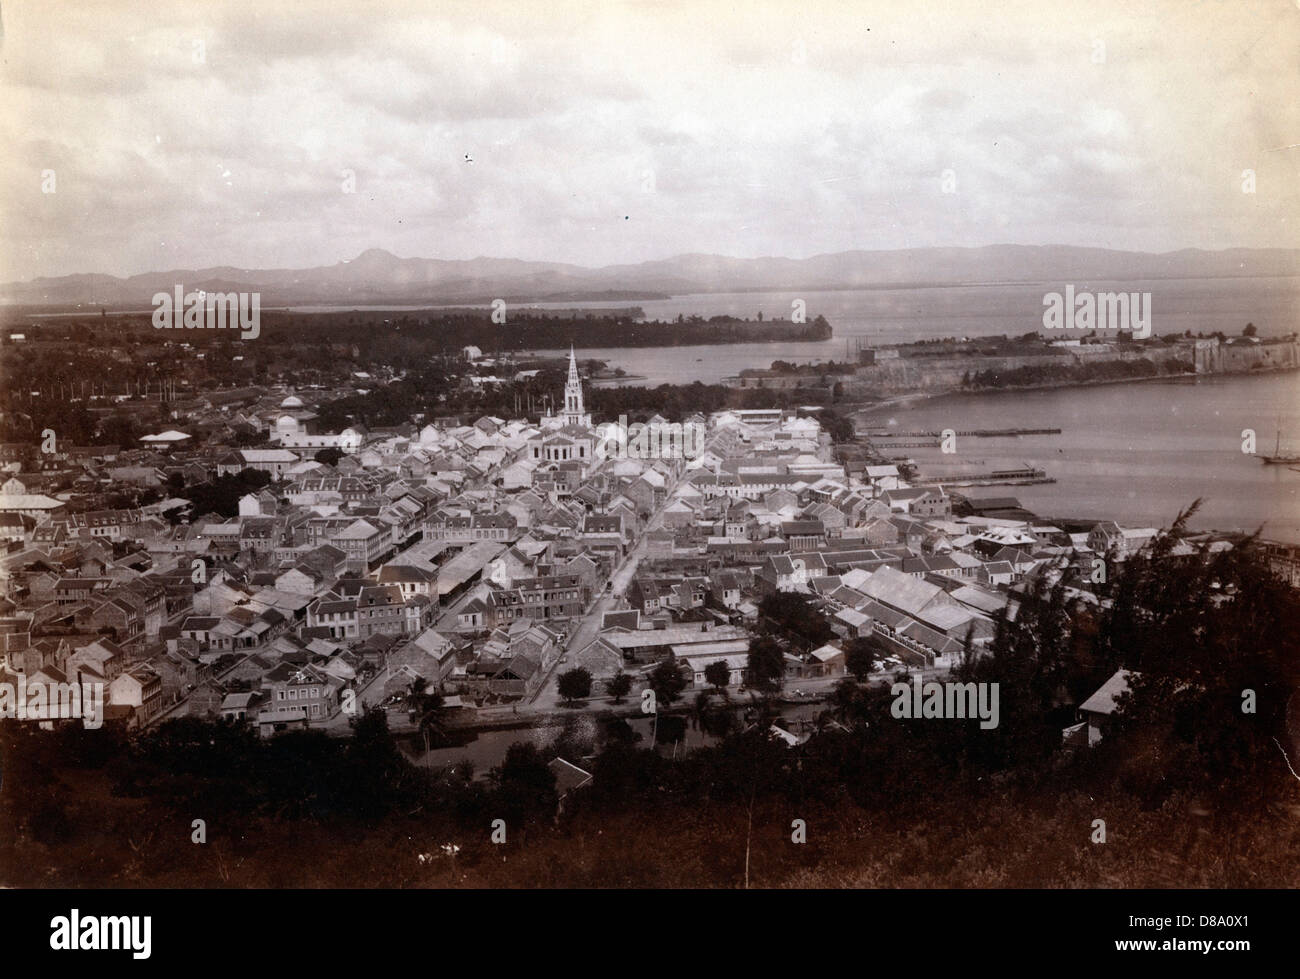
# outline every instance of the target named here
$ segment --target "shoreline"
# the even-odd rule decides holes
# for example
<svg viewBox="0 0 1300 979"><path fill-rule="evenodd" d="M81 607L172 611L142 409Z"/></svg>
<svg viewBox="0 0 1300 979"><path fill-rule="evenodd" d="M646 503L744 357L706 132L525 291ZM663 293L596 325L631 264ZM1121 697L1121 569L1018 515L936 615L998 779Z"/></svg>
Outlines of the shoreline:
<svg viewBox="0 0 1300 979"><path fill-rule="evenodd" d="M1200 516L1187 528L1190 534L1240 540L1258 533L1260 541L1291 546L1300 545L1300 533L1278 512L1253 519L1222 514L1209 517L1213 522L1200 523L1206 516ZM878 412L901 404L922 403L948 395L987 394L1002 390L1028 390L1032 388L1009 388L974 391L913 392L844 413L853 421L858 434L857 445L870 446L869 459L888 454L889 438L873 439L867 429L885 430L889 417ZM1031 390L1046 390L1062 387L1090 388L1101 384L1146 383L1156 380L1168 380L1178 387L1166 395L1158 394L1141 396L1148 398L1177 397L1179 390L1190 389L1189 380L1221 377L1235 382L1246 375L1261 374L1271 377L1300 374L1300 368L1285 367L1246 371L1217 372L1213 374L1179 374L1156 377L1114 379L1066 385L1036 385ZM1060 498L1054 492L1052 499L1022 504L1046 523L1090 524L1107 519L1124 520L1124 516L1095 514L1091 505L1069 500L1070 494L1067 490ZM957 481L941 484L961 494L977 496L1002 493L1019 498L1016 484L1009 481L958 487ZM1167 527L1174 514L1197 496L1214 496L1209 489L1202 493L1189 493L1186 498L1173 501L1163 517L1129 517L1133 523L1145 526ZM980 402L981 410L997 413L1024 409L1024 405L1009 400ZM975 409L977 402L950 403L952 410ZM1240 461L1243 466L1261 467L1257 456ZM1023 482L1020 487L1032 497L1039 486ZM1071 482L1057 473L1052 482L1059 486ZM1140 397L1136 392L1122 395L1097 395L1106 398ZM900 414L896 421L899 428L907 428L908 421ZM924 411L946 410L944 405L925 406ZM1053 468L1045 455L1041 463L1050 473ZM1210 385L1196 385L1196 389L1212 393Z"/></svg>
<svg viewBox="0 0 1300 979"><path fill-rule="evenodd" d="M1300 371L1300 367L1271 367L1254 370L1205 373L1189 372L1128 377L1057 382L999 387L961 388L939 391L917 391L892 396L877 402L842 402L837 406L846 409L850 417L897 405L958 395L981 395L1047 390L1065 390L1069 389L1133 383L1148 383L1154 381L1183 381L1191 379L1222 377L1241 377L1259 375L1273 375Z"/></svg>

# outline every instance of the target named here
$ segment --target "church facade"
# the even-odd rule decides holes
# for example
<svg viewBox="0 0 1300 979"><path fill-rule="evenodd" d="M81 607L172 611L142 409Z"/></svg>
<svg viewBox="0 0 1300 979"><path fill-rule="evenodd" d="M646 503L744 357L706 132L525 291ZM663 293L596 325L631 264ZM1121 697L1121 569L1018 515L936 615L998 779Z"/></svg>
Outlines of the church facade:
<svg viewBox="0 0 1300 979"><path fill-rule="evenodd" d="M585 469L593 463L595 437L590 414L585 412L584 398L574 350L571 346L568 373L564 391L563 411L557 414L547 414L540 419L541 433L528 443L528 458L543 464L580 462Z"/></svg>

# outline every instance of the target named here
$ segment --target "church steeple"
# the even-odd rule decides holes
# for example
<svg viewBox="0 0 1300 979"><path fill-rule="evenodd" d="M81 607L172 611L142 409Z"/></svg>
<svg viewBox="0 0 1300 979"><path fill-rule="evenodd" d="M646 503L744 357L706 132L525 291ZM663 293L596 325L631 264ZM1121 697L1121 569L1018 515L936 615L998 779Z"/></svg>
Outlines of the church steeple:
<svg viewBox="0 0 1300 979"><path fill-rule="evenodd" d="M563 416L564 424L585 426L590 424L589 416L585 414L582 388L576 360L576 354L571 343L568 373L564 394L565 405Z"/></svg>

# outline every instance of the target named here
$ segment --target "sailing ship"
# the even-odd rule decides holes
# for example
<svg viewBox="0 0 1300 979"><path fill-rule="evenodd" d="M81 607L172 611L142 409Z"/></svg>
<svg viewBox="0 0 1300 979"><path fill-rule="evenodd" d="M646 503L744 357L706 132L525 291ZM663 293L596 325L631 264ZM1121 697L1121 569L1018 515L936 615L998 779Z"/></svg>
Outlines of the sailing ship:
<svg viewBox="0 0 1300 979"><path fill-rule="evenodd" d="M1280 429L1278 429L1275 444L1275 450L1274 454L1261 456L1263 463L1267 465L1283 465L1292 466L1300 464L1300 455L1282 455L1280 452Z"/></svg>

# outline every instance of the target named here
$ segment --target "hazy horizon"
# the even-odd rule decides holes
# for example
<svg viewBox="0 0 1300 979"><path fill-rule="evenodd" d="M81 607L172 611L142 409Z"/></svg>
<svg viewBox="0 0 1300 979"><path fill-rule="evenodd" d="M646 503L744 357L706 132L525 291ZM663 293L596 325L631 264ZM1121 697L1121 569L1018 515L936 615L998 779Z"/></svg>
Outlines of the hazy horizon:
<svg viewBox="0 0 1300 979"><path fill-rule="evenodd" d="M385 252L400 261L419 260L472 263L478 261L496 261L544 264L556 264L554 259L516 255L490 254L458 256L399 254L381 245L373 245L351 256L308 266L255 267L234 262L219 262L192 269L230 268L250 271L305 270L349 264L369 252ZM847 253L855 250L847 249L840 252L823 252L806 255L723 255L686 250L632 261L589 265L567 262L578 268L596 270L625 265L631 266L668 262L697 255L703 255L737 261L804 261ZM945 245L903 246L887 249L861 249L865 252L887 252L950 248L970 251L988 248L1043 248L1047 249L1098 248L1103 251L1120 252L1131 251L1057 242L1033 243L999 241L981 245ZM180 266L135 269L119 273L87 268L54 276L37 275L19 281L30 281L74 275L107 275L123 279L165 272ZM1153 252L1130 250L1134 253L1157 257L1189 252L1217 253L1245 249L1253 251L1288 251L1300 253L1300 247L1252 248L1248 246L1229 246L1218 250L1189 246Z"/></svg>
<svg viewBox="0 0 1300 979"><path fill-rule="evenodd" d="M1117 0L1088 5L986 4L754 4L737 11L720 2L451 4L434 13L406 0L358 9L308 0L281 11L247 0L89 0L74 6L11 0L3 6L0 118L16 137L0 154L0 282L89 272L123 276L176 268L298 269L333 265L372 249L452 261L491 256L599 267L661 260L686 253L799 259L853 250L1048 244L1145 252L1293 247L1299 199L1295 49L1300 48L1300 9L1289 0L1157 2L1137 10ZM1242 193L1248 169L1256 192Z"/></svg>

